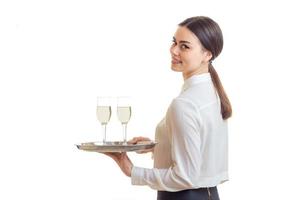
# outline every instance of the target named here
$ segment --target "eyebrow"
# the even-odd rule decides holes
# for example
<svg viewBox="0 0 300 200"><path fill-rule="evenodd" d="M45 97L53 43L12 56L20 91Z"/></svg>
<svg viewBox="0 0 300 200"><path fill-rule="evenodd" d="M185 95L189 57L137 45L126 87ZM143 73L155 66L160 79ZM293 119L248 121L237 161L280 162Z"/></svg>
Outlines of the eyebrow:
<svg viewBox="0 0 300 200"><path fill-rule="evenodd" d="M187 41L182 40L178 42L181 43L186 43L191 44L191 43ZM173 37L173 41L176 41L176 39L177 38Z"/></svg>

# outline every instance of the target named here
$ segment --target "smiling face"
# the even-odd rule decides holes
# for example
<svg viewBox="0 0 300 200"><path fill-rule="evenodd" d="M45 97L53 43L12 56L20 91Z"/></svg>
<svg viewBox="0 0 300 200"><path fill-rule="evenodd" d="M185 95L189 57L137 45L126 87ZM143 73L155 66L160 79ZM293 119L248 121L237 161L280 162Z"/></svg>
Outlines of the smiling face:
<svg viewBox="0 0 300 200"><path fill-rule="evenodd" d="M172 58L171 66L172 70L182 73L185 80L193 75L208 72L208 67L210 58L212 57L211 52L207 51L202 45L196 35L187 28L183 26L179 26L173 38L173 43L170 49L170 51Z"/></svg>

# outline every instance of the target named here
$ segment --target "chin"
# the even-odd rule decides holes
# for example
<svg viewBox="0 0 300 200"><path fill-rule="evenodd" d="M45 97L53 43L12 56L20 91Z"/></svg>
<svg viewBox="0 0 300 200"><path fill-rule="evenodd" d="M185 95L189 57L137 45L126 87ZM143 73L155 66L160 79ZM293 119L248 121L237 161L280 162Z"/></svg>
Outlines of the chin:
<svg viewBox="0 0 300 200"><path fill-rule="evenodd" d="M176 72L182 72L182 69L181 71L180 67L172 65L171 64L171 69Z"/></svg>

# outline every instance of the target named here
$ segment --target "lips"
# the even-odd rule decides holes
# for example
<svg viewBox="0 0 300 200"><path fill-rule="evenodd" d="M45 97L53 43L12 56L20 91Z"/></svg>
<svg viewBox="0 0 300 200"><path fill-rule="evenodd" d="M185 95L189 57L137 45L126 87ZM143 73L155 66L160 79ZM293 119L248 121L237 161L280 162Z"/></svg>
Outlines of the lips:
<svg viewBox="0 0 300 200"><path fill-rule="evenodd" d="M181 64L182 62L180 60L173 58L172 59L172 64Z"/></svg>

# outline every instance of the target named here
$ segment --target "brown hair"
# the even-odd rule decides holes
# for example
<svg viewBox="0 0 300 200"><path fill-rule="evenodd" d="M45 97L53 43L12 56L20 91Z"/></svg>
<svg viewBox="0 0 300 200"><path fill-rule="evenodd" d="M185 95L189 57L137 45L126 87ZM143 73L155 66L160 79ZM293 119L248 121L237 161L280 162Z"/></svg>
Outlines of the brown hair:
<svg viewBox="0 0 300 200"><path fill-rule="evenodd" d="M210 60L209 67L209 72L211 75L214 86L215 87L221 102L221 110L222 118L226 120L232 115L232 108L230 102L224 89L222 85L218 75L212 64L212 60L213 60L221 53L223 46L223 37L222 32L218 24L210 18L202 16L198 16L196 17L192 17L185 20L178 25L183 26L187 28L196 35L199 40L205 49L211 52L212 56Z"/></svg>

